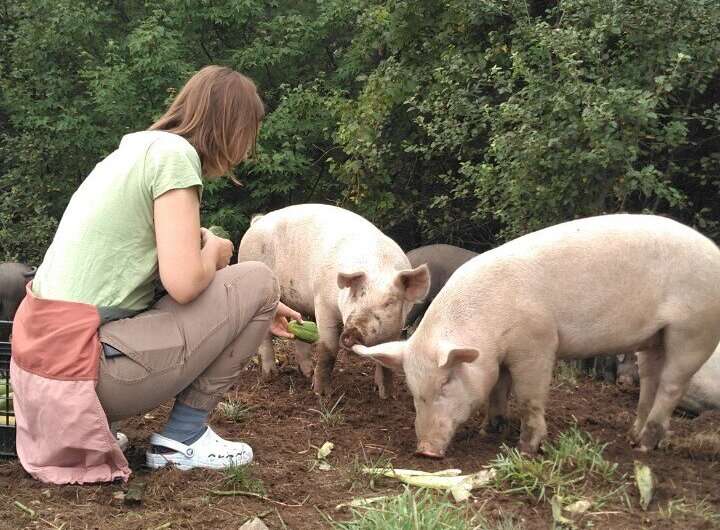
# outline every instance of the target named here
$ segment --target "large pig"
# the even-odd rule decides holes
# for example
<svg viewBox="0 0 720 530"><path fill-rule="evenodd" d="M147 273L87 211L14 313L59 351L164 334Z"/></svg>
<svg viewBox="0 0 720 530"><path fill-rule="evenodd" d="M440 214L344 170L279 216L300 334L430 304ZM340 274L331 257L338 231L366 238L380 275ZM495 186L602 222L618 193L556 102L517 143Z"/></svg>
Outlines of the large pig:
<svg viewBox="0 0 720 530"><path fill-rule="evenodd" d="M720 409L720 345L718 345L713 354L692 377L687 390L680 401L679 408L692 413L698 414L706 410ZM617 374L617 384L626 387L634 386L638 382L639 377L635 353L623 355L618 355Z"/></svg>
<svg viewBox="0 0 720 530"><path fill-rule="evenodd" d="M407 257L412 267L417 267L423 264L428 266L430 273L430 289L424 301L414 305L411 309L406 320L406 326L412 325L426 310L429 305L456 269L473 257L477 256L477 253L456 246L445 244L434 244L417 248L407 253Z"/></svg>
<svg viewBox="0 0 720 530"><path fill-rule="evenodd" d="M282 302L304 314L314 314L319 328L318 359L314 372L313 387L316 393L326 395L331 392L330 380L339 344L348 349L356 344L370 345L399 338L407 314L413 304L423 299L428 291L430 280L428 268L423 266L412 269L406 256L399 246L363 217L338 207L316 204L305 204L285 208L255 218L239 245L238 261L255 260L264 262L273 270L280 284ZM259 348L264 379L270 378L276 369L270 338ZM308 377L313 373L310 346L295 340L298 363L303 373ZM376 370L376 382L382 399L389 395L392 378L391 372L378 366ZM338 326L343 326L342 335Z"/></svg>
<svg viewBox="0 0 720 530"><path fill-rule="evenodd" d="M685 391L692 376L710 356L720 339L720 249L710 240L686 226L664 217L620 214L576 220L531 233L478 256L459 268L435 299L410 340L353 349L356 353L372 358L386 367L403 369L415 403L419 455L442 457L456 430L482 403L488 404L488 424L492 426L505 416L510 383L517 400L521 418L520 450L532 455L546 435L545 407L556 359L587 358L607 351L638 351L641 388L636 420L631 432L643 451L656 447L668 428L670 415Z"/></svg>
<svg viewBox="0 0 720 530"><path fill-rule="evenodd" d="M25 286L34 273L34 269L26 264L14 262L5 262L0 264L0 321L12 321L16 311L25 294ZM7 341L10 333L9 326L4 325L0 325L0 340Z"/></svg>
<svg viewBox="0 0 720 530"><path fill-rule="evenodd" d="M695 413L699 413L705 410L716 409L720 409L720 345L718 345L713 354L694 375L691 380L687 391L680 402L680 408Z"/></svg>

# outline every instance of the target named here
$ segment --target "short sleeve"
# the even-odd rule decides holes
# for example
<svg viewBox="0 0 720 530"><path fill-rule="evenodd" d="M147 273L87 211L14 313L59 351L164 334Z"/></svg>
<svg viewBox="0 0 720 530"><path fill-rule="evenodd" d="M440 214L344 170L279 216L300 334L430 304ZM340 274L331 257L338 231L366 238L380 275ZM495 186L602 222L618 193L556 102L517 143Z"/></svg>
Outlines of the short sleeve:
<svg viewBox="0 0 720 530"><path fill-rule="evenodd" d="M185 139L178 136L169 135L165 138L160 138L152 142L146 153L144 171L145 180L153 200L170 190L198 186L198 196L201 197L203 184L201 177L201 166L199 158L195 150Z"/></svg>

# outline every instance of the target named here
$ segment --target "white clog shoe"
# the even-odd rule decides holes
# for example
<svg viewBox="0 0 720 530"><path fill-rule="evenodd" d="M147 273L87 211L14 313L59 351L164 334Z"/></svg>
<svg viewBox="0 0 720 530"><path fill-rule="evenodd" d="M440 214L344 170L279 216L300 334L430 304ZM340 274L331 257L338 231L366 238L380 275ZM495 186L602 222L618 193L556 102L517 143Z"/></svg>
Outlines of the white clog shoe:
<svg viewBox="0 0 720 530"><path fill-rule="evenodd" d="M204 434L197 440L189 445L184 444L158 434L153 434L150 438L151 449L146 452L146 464L149 468L156 469L171 465L183 470L196 468L223 469L233 466L250 464L253 458L253 452L250 446L242 442L234 442L225 440L219 436L208 426ZM153 452L152 447L170 448L172 452L163 453Z"/></svg>

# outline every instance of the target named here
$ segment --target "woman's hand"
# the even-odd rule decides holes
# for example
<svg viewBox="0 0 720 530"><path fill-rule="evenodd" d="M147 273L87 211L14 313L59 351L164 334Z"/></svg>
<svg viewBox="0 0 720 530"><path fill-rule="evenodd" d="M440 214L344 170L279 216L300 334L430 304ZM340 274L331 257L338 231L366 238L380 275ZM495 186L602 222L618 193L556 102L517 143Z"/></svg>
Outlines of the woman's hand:
<svg viewBox="0 0 720 530"><path fill-rule="evenodd" d="M229 240L217 236L205 228L201 228L201 246L203 252L208 252L214 257L216 270L219 270L229 265L234 249L233 243Z"/></svg>
<svg viewBox="0 0 720 530"><path fill-rule="evenodd" d="M278 304L276 312L270 327L270 331L273 335L284 338L293 339L294 335L288 330L288 319L295 320L302 323L303 321L300 313L290 308L281 302L278 302Z"/></svg>

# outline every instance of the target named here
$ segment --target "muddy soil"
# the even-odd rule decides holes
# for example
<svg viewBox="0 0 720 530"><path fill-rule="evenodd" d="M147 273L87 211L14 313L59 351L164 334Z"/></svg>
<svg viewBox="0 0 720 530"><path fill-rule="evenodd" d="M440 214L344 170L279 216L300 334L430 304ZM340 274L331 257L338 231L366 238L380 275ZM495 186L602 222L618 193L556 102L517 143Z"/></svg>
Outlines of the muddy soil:
<svg viewBox="0 0 720 530"><path fill-rule="evenodd" d="M214 495L211 490L228 490L221 473L210 471L145 470L142 466L147 437L164 424L171 403L120 424L133 445L127 454L134 472L131 481L146 483L142 503L130 505L123 498L127 485L47 486L30 478L16 460L0 461L0 528L123 529L238 529L249 517L260 514L270 528L313 529L331 527L327 519L346 520L349 512L335 507L356 497L402 492L402 486L386 478L371 485L357 471L358 465L389 459L397 467L433 470L456 467L466 472L476 472L495 458L503 441L513 445L517 440L517 419L507 436L480 435L481 413L461 429L443 461L431 461L413 456L415 441L412 399L400 376L395 376L397 398L381 402L373 386L373 365L356 357L340 356L334 374L334 397L324 404L328 409L342 396L338 408L343 417L333 427L322 422L321 405L305 379L288 362L277 380L262 384L256 364L249 365L244 377L227 397L255 406L246 420L235 424L214 413L211 424L224 437L248 441L257 455L250 471L264 484L265 498ZM681 500L688 506L703 500L705 509L720 514L718 435L720 428L720 413L712 413L693 418L676 415L672 420L673 438L669 446L650 454L641 454L631 449L625 436L633 418L638 390L625 390L581 376L576 383L558 381L553 386L547 417L550 438L576 424L606 445L605 454L627 477L630 506L618 499L584 517L579 527L610 528L714 528L717 522L692 511L675 509ZM542 529L553 527L549 503L538 503L521 495L482 490L470 502L491 520L511 514L519 528ZM636 459L652 467L659 487L647 512L639 509L639 497L632 481L633 463ZM318 448L327 440L336 445L328 460L332 469L319 470L315 457ZM35 512L33 518L14 501Z"/></svg>

